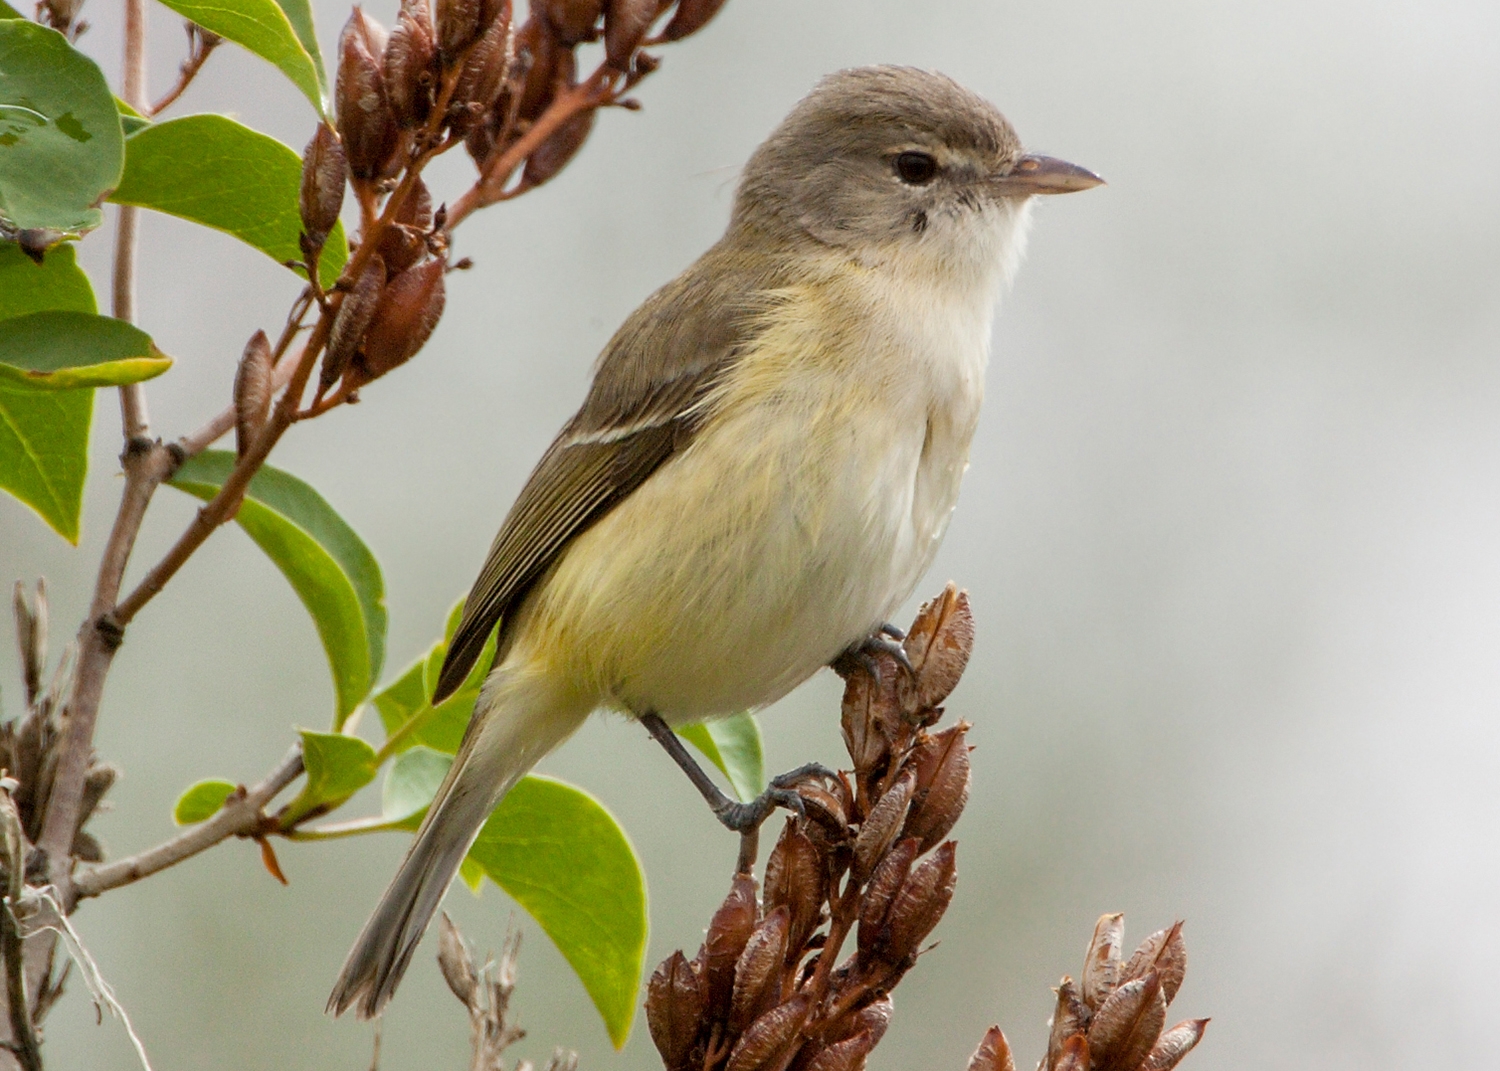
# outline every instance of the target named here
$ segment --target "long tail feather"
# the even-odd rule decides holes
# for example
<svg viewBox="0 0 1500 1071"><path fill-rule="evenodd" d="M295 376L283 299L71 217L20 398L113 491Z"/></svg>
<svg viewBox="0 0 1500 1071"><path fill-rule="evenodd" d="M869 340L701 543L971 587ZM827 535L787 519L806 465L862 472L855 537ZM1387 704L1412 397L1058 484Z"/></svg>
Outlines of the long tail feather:
<svg viewBox="0 0 1500 1071"><path fill-rule="evenodd" d="M378 1015L394 993L427 926L486 818L511 787L542 758L576 729L589 712L587 705L537 674L501 666L487 679L460 749L406 857L348 955L326 1007L336 1016L353 1006L361 1019Z"/></svg>

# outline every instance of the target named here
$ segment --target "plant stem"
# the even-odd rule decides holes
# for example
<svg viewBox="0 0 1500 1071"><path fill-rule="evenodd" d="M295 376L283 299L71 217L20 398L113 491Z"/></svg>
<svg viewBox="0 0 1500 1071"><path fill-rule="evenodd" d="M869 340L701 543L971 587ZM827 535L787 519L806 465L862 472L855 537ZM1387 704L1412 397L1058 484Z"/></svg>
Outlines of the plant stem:
<svg viewBox="0 0 1500 1071"><path fill-rule="evenodd" d="M304 771L301 748L298 743L262 781L239 796L232 795L215 815L161 844L131 857L82 870L73 881L75 900L97 896L111 889L132 883L183 861L233 836L245 836L259 831L267 819L263 812L264 806Z"/></svg>

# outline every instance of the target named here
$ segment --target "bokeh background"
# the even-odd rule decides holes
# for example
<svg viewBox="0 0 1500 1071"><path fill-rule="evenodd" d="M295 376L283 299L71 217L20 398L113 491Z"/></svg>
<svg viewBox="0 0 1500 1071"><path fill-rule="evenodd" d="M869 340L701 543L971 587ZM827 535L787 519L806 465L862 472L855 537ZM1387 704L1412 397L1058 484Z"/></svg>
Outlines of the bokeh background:
<svg viewBox="0 0 1500 1071"><path fill-rule="evenodd" d="M844 65L895 61L940 68L1001 104L1030 146L1097 168L1109 187L1040 205L1030 255L996 326L987 408L947 545L920 593L953 578L971 591L980 623L976 656L949 710L974 722L975 793L960 827L960 888L933 951L900 990L896 1020L874 1066L959 1069L989 1022L1002 1023L1028 1066L1040 1054L1052 983L1077 967L1095 916L1122 909L1133 937L1185 917L1192 969L1174 1011L1215 1018L1193 1068L1391 1068L1481 1066L1492 1049L1500 890L1500 361L1500 6L1479 0L1070 3L733 0L705 33L676 48L640 92L644 112L605 114L581 158L545 190L471 219L457 240L477 269L451 278L447 315L424 354L349 409L289 436L275 460L321 488L381 557L391 604L390 673L432 640L539 452L582 396L591 359L623 316L712 242L726 221L738 165L817 76ZM371 1029L324 1018L321 1007L345 950L405 847L394 837L281 848L289 889L270 881L251 846L235 843L85 908L76 922L161 1070L367 1068ZM134 626L109 682L98 750L126 772L97 828L117 856L161 840L179 790L203 775L254 780L284 752L294 725L326 725L332 691L314 631L290 589L240 532L214 538ZM178 367L148 388L156 429L174 437L223 404L244 338L279 323L295 288L287 273L230 239L154 215L144 221L140 315ZM679 945L692 951L726 882L735 847L638 727L599 718L542 767L602 796L633 836L651 882L651 964ZM82 546L71 550L14 501L0 501L0 574L49 578L59 645L79 617L118 492L116 406L100 395ZM643 1024L615 1055L575 978L525 919L518 1053L543 1061L554 1044L578 1048L588 1071L659 1067ZM386 1021L382 1069L465 1067L467 1024L434 970L428 943ZM300 147L311 132L311 111L275 71L225 46L178 110L225 110ZM837 681L824 673L763 717L772 768L837 757ZM46 1025L51 1064L105 1070L136 1066L117 1024L100 1026L78 985ZM480 946L496 946L514 909L493 886L478 900L454 891L449 905ZM137 574L189 518L194 502L163 490L137 552ZM107 0L90 0L84 49L118 72L119 13ZM159 7L152 22L153 88L169 85L183 44L177 18ZM98 290L107 292L108 232L81 246ZM457 153L433 183L440 198L467 185ZM320 32L331 45L347 8L319 0ZM15 665L5 657L0 677L14 712Z"/></svg>

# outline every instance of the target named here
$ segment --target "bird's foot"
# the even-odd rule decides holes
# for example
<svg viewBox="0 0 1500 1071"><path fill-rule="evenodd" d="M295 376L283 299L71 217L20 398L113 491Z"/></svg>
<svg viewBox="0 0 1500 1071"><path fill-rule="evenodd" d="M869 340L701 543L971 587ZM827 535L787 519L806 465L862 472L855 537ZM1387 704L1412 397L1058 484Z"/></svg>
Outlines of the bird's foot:
<svg viewBox="0 0 1500 1071"><path fill-rule="evenodd" d="M725 801L713 808L716 817L726 828L743 836L759 829L778 806L805 818L806 814L801 796L795 791L796 786L806 781L818 779L836 779L836 773L817 763L810 763L791 771L772 778L767 789L754 799L746 802Z"/></svg>
<svg viewBox="0 0 1500 1071"><path fill-rule="evenodd" d="M915 671L901 642L906 636L898 627L885 622L876 631L842 652L830 666L844 676L856 668L864 669L878 685L882 677L877 655L888 654L911 679L915 679Z"/></svg>

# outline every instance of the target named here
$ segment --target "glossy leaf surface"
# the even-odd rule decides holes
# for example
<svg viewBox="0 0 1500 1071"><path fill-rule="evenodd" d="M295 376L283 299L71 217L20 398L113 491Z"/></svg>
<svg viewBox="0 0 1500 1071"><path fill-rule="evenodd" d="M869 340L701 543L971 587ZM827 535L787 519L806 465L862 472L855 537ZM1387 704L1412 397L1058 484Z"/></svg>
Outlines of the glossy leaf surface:
<svg viewBox="0 0 1500 1071"><path fill-rule="evenodd" d="M98 66L55 31L23 19L0 19L0 214L18 229L47 229L78 234L99 226L103 217L98 205L119 182L123 160L123 136L113 97Z"/></svg>
<svg viewBox="0 0 1500 1071"><path fill-rule="evenodd" d="M676 732L701 752L727 777L740 800L747 801L758 796L765 786L762 738L757 720L752 714L742 712L735 715L683 727Z"/></svg>
<svg viewBox="0 0 1500 1071"><path fill-rule="evenodd" d="M125 172L111 200L164 212L228 233L281 263L301 260L299 201L302 163L297 153L277 140L221 115L193 115L146 126L127 139ZM340 223L329 236L318 269L324 285L331 287L348 257L348 247Z"/></svg>
<svg viewBox="0 0 1500 1071"><path fill-rule="evenodd" d="M0 486L33 509L58 533L75 544L78 540L83 490L87 471L89 430L93 403L93 390L46 392L10 385L0 378ZM41 266L34 263L12 243L0 242L0 334L9 320L39 311L60 310L90 315L95 312L95 299L87 278L76 265L73 246L64 243L48 251Z"/></svg>
<svg viewBox="0 0 1500 1071"><path fill-rule="evenodd" d="M310 814L336 806L374 779L376 772L375 752L368 743L358 737L341 734L300 730L303 743L303 760L306 776L302 790L287 807L285 821L292 822Z"/></svg>
<svg viewBox="0 0 1500 1071"><path fill-rule="evenodd" d="M266 466L252 479L236 520L285 575L314 620L332 671L336 693L335 728L339 728L368 694L379 673L384 656L387 619L382 578L377 561L359 537L318 493L297 477ZM205 500L212 498L233 469L236 457L227 451L208 451L183 463L171 485Z"/></svg>
<svg viewBox="0 0 1500 1071"><path fill-rule="evenodd" d="M230 794L235 791L235 784L221 779L207 779L197 782L184 791L175 804L173 814L174 822L179 825L187 825L205 821L219 811Z"/></svg>
<svg viewBox="0 0 1500 1071"><path fill-rule="evenodd" d="M113 386L144 381L165 372L173 361L156 349L148 334L121 320L82 312L46 311L0 320L0 381L11 387L53 391Z"/></svg>

